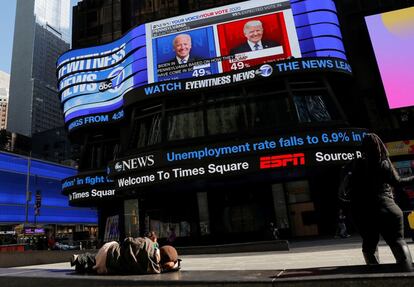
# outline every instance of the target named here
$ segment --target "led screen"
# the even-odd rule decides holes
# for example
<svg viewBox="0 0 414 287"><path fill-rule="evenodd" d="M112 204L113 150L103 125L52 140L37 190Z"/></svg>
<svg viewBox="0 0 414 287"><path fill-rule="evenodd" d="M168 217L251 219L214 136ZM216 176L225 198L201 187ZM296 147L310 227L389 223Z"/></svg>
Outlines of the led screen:
<svg viewBox="0 0 414 287"><path fill-rule="evenodd" d="M149 81L155 81L172 80L216 74L258 65L266 62L289 57L301 57L290 2L285 0L273 1L261 0L244 2L240 4L226 6L185 15L150 23L147 26L147 34L150 39L149 44L149 56L153 61Z"/></svg>
<svg viewBox="0 0 414 287"><path fill-rule="evenodd" d="M254 0L210 9L141 25L132 29L119 39L111 43L95 47L68 51L59 58L57 64L58 86L66 123L69 130L83 125L115 121L123 118L124 95L134 89L153 83L203 77L240 70L286 59L308 57L331 57L346 59L342 43L334 4L332 0L312 1L263 0Z"/></svg>
<svg viewBox="0 0 414 287"><path fill-rule="evenodd" d="M414 106L414 97L413 93L414 89L414 73L412 69L414 65L414 59L411 55L414 50L414 7L370 16L365 18L381 76L390 109Z"/></svg>
<svg viewBox="0 0 414 287"><path fill-rule="evenodd" d="M32 159L28 162L28 158L23 156L0 152L0 222L24 223L26 219L26 188L30 191L31 196L28 205L28 218L29 222L48 223L80 223L84 224L97 223L97 211L89 208L77 208L68 206L68 198L61 193L61 180L77 173L76 169L48 162ZM41 204L40 213L35 220L34 213L34 206L36 199L36 192L40 192L41 196Z"/></svg>

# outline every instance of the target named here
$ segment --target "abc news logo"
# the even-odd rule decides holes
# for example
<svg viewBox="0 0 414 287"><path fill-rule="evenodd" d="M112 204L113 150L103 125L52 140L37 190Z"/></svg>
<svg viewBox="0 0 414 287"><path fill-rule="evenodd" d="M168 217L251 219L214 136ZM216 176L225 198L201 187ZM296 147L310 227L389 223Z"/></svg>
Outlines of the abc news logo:
<svg viewBox="0 0 414 287"><path fill-rule="evenodd" d="M305 157L304 153L297 153L293 154L289 154L270 156L260 157L260 169L266 169L279 168L288 167L301 166L305 165Z"/></svg>
<svg viewBox="0 0 414 287"><path fill-rule="evenodd" d="M154 157L154 155L147 155L145 156L133 158L127 160L116 162L114 166L114 171L119 172L131 170L140 169L154 166L155 162Z"/></svg>

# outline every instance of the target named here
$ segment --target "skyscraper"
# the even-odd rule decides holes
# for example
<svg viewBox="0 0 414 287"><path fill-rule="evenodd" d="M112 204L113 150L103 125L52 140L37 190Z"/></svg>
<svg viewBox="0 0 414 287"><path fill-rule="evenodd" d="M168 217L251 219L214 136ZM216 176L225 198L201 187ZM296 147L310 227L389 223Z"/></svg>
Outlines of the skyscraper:
<svg viewBox="0 0 414 287"><path fill-rule="evenodd" d="M7 111L9 92L9 85L10 75L2 71L0 71L0 130L2 129L6 129L7 125Z"/></svg>
<svg viewBox="0 0 414 287"><path fill-rule="evenodd" d="M58 55L70 48L70 0L17 0L15 28L10 86L10 93L8 117L8 130L28 136L36 133L63 125L62 115L56 87L55 63Z"/></svg>

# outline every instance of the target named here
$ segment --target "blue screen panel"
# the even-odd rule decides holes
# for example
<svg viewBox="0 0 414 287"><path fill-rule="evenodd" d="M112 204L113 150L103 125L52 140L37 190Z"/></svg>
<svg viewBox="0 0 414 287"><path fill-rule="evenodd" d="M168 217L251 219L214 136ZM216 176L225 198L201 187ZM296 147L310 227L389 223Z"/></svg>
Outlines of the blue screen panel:
<svg viewBox="0 0 414 287"><path fill-rule="evenodd" d="M305 26L298 28L297 27L297 31L298 39L301 40L308 39L313 37L324 36L335 36L341 39L342 37L340 29L337 25L329 23L321 23L317 24L314 24L309 26Z"/></svg>
<svg viewBox="0 0 414 287"><path fill-rule="evenodd" d="M306 14L302 14L294 16L294 19L296 27L306 26L318 23L330 23L337 24L338 26L338 21L337 14L333 12L327 11L314 11L316 12L311 12Z"/></svg>
<svg viewBox="0 0 414 287"><path fill-rule="evenodd" d="M293 11L294 16L298 14L306 13L317 10L329 10L333 12L336 12L336 7L333 1L332 0L324 1L318 0L320 1L314 1L316 0L310 1L305 1L307 0L303 1L291 1L292 13Z"/></svg>
<svg viewBox="0 0 414 287"><path fill-rule="evenodd" d="M36 192L39 191L41 195L41 203L40 216L37 217L37 222L42 223L97 223L97 211L89 208L75 208L69 206L67 196L61 194L61 180L68 177L73 176L77 173L76 169L32 159L31 164L28 189L31 193L28 210L30 222L33 222L34 214L34 207ZM28 161L27 157L0 152L0 222L6 222L21 223L25 221L26 191L27 169Z"/></svg>
<svg viewBox="0 0 414 287"><path fill-rule="evenodd" d="M148 81L146 50L146 42L145 25L141 25L133 29L117 41L101 46L70 51L64 54L59 58L57 70L59 85L59 91L63 105L63 110L66 122L74 118L86 115L108 113L123 107L123 94L135 87L146 85Z"/></svg>
<svg viewBox="0 0 414 287"><path fill-rule="evenodd" d="M40 215L35 219L39 223L67 223L90 224L97 224L97 214L95 210L83 208L69 208L65 209L61 208L54 208L42 207L40 211ZM19 206L1 206L0 215L0 222L10 222L16 223L25 221L25 205ZM28 214L28 222L34 222L34 210L33 205L29 205Z"/></svg>
<svg viewBox="0 0 414 287"><path fill-rule="evenodd" d="M70 75L62 80L59 85L59 89L61 93L61 101L62 103L71 98L81 95L91 94L100 92L101 82L105 82L111 80L112 85L115 87L120 85L125 80L133 74L137 72L136 68L146 71L146 62L145 49L138 49L134 54L127 58L119 65L114 69L113 67L103 70L88 72L83 72L71 75Z"/></svg>
<svg viewBox="0 0 414 287"><path fill-rule="evenodd" d="M119 98L119 100L122 100L122 95L133 86L137 83L147 83L147 70L138 70L139 68L134 69L134 74L132 74L132 67L125 73L129 73L124 77L129 77L125 81L120 82L117 86L118 88L111 89L104 92L95 91L85 96L80 95L80 96L73 97L66 101L63 106L63 112L68 116L71 112L84 105L98 103L102 103Z"/></svg>
<svg viewBox="0 0 414 287"><path fill-rule="evenodd" d="M345 54L342 52L337 51L333 50L327 50L325 51L315 51L303 54L304 57L334 57L346 60L347 59Z"/></svg>
<svg viewBox="0 0 414 287"><path fill-rule="evenodd" d="M327 50L325 49L344 51L343 43L340 39L332 37L318 37L312 39L304 40L300 41L301 48L303 53L312 52L310 51Z"/></svg>
<svg viewBox="0 0 414 287"><path fill-rule="evenodd" d="M72 168L63 166L57 164L49 163L34 159L31 160L30 174L40 176L53 178L60 179L76 174L76 170ZM28 164L28 158L23 156L0 152L0 170L19 173L27 174Z"/></svg>

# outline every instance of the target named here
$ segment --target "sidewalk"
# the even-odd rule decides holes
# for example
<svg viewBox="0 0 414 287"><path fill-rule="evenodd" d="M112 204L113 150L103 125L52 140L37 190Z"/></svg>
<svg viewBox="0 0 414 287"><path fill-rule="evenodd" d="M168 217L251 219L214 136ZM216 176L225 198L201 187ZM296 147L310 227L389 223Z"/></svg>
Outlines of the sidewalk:
<svg viewBox="0 0 414 287"><path fill-rule="evenodd" d="M386 286L398 279L398 286L414 286L414 273L393 273L393 265L387 264L395 262L390 250L384 243L380 244L379 250L382 266L378 269L365 267L360 248L361 244L358 236L345 239L332 239L309 241L291 242L289 251L256 252L244 253L198 255L182 255L182 268L180 272L156 275L126 276L103 276L77 275L67 262L63 263L0 269L0 286L7 286L89 286L210 286L308 286L313 283L319 286ZM409 243L410 250L414 255L414 244Z"/></svg>
<svg viewBox="0 0 414 287"><path fill-rule="evenodd" d="M358 237L352 237L345 239L332 239L290 242L290 251L282 251L251 252L243 253L215 254L182 255L182 271L202 271L209 270L213 271L224 270L265 270L288 269L310 268L317 267L362 265L365 264L361 251L361 239ZM380 242L379 251L381 263L395 263L395 260L389 248L384 242ZM15 268L19 269L28 269L32 268L41 269L57 269L59 270L70 269L69 263L48 264ZM409 248L414 256L414 244L409 242Z"/></svg>

